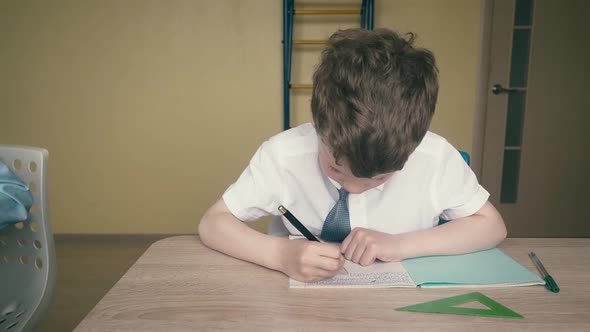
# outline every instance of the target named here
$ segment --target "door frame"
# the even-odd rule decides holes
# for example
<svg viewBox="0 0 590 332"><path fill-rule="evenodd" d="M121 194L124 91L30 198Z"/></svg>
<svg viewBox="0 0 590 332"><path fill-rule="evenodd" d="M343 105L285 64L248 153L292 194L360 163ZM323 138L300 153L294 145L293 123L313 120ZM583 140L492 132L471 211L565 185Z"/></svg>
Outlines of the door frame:
<svg viewBox="0 0 590 332"><path fill-rule="evenodd" d="M481 182L482 176L484 142L486 125L487 105L489 93L488 89L490 70L490 65L491 41L494 0L480 0L481 4L480 18L480 39L479 54L477 74L477 86L476 90L474 120L472 134L471 168Z"/></svg>

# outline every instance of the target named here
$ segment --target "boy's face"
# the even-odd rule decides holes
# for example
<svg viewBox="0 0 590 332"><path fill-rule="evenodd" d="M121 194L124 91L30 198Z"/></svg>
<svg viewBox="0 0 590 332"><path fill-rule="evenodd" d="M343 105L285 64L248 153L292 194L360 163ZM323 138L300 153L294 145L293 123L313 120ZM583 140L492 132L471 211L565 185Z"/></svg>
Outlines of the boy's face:
<svg viewBox="0 0 590 332"><path fill-rule="evenodd" d="M358 194L381 185L387 181L392 176L393 172L377 175L372 178L359 178L354 176L351 171L346 160L341 160L338 165L330 152L329 148L319 139L319 161L322 171L329 177L340 184L347 192L354 194Z"/></svg>

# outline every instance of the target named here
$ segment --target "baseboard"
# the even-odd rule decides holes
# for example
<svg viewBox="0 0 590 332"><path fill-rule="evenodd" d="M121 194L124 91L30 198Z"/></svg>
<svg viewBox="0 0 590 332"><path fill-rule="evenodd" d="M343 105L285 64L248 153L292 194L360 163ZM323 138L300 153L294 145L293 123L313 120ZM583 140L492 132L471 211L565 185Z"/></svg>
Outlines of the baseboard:
<svg viewBox="0 0 590 332"><path fill-rule="evenodd" d="M84 242L88 241L101 242L153 242L169 237L181 235L196 235L194 234L85 234L57 233L59 234L54 234L54 241L80 241Z"/></svg>

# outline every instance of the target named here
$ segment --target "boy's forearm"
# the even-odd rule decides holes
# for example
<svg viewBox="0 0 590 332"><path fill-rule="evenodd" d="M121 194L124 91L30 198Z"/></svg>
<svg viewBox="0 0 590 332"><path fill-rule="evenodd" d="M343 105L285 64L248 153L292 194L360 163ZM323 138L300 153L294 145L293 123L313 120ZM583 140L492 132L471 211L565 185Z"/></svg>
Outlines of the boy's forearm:
<svg viewBox="0 0 590 332"><path fill-rule="evenodd" d="M467 253L491 248L496 246L506 238L506 229L503 221L501 217L494 207L489 202L477 213L471 216L455 220L439 226L430 229L396 235L396 240L401 241L401 246L403 249L403 259L408 258L435 255L450 255Z"/></svg>
<svg viewBox="0 0 590 332"><path fill-rule="evenodd" d="M199 234L200 238L206 246L234 257L276 270L280 270L280 242L286 240L276 237L269 236L252 229L237 219L230 213L222 210L225 205L221 199L204 215L199 225Z"/></svg>

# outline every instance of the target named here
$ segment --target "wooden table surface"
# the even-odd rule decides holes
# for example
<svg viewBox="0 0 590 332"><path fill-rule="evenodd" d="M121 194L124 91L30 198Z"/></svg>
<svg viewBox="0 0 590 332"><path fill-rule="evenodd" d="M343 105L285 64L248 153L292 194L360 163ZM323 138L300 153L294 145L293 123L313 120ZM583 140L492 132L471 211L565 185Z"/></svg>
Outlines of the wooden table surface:
<svg viewBox="0 0 590 332"><path fill-rule="evenodd" d="M165 331L231 330L250 331L405 331L409 330L464 331L590 331L590 239L508 239L498 247L532 271L537 272L526 253L534 250L562 289L557 295L540 286L475 289L422 289L418 288L356 289L288 289L288 278L281 273L235 259L205 247L197 236L177 236L155 242L105 296L77 327L75 331ZM473 291L479 291L498 302L523 315L525 319L512 319L394 311L395 308L467 293Z"/></svg>

